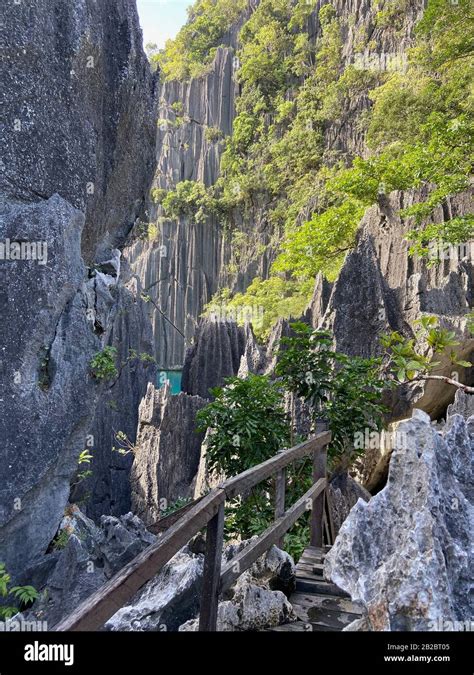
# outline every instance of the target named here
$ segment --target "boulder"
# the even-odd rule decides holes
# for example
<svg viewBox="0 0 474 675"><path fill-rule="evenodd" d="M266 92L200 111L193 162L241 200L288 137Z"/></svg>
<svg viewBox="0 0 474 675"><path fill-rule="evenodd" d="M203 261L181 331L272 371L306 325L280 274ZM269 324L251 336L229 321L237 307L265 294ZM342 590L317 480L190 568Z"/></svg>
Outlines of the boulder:
<svg viewBox="0 0 474 675"><path fill-rule="evenodd" d="M119 518L103 517L99 527L75 506L69 506L51 548L50 552L34 561L20 578L20 583L33 585L40 592L40 596L27 615L28 619L46 621L49 630L72 612L76 607L142 551L156 541L156 537L148 532L141 521L130 513Z"/></svg>
<svg viewBox="0 0 474 675"><path fill-rule="evenodd" d="M204 561L204 556L192 554L186 546L173 557L153 579L131 600L129 604L120 610L106 623L105 629L115 631L176 631L180 625L197 612L199 608L201 583Z"/></svg>
<svg viewBox="0 0 474 675"><path fill-rule="evenodd" d="M343 523L348 516L353 506L361 499L367 503L371 497L370 493L359 483L345 472L340 472L333 476L329 484L329 501L331 509L331 514L335 533L338 533Z"/></svg>
<svg viewBox="0 0 474 675"><path fill-rule="evenodd" d="M273 546L267 553L254 563L252 567L241 575L233 586L225 594L218 606L217 623L217 632L256 631L297 620L296 615L284 592L274 589L285 588L289 594L294 587L295 567L293 560L287 553ZM246 541L227 547L223 555L224 562L228 562L250 542ZM180 626L179 632L190 632L197 631L199 627L199 619L195 618Z"/></svg>
<svg viewBox="0 0 474 675"><path fill-rule="evenodd" d="M429 416L421 410L415 410L412 419L399 425L406 441L393 449L387 486L367 503L359 499L342 526L335 543L325 560L325 576L351 595L353 601L360 602L364 607L372 630L412 631L443 630L445 625L469 621L473 615L469 595L472 574L472 516L473 510L472 465L474 446L474 418L464 419L457 414L450 418L442 435L431 424Z"/></svg>

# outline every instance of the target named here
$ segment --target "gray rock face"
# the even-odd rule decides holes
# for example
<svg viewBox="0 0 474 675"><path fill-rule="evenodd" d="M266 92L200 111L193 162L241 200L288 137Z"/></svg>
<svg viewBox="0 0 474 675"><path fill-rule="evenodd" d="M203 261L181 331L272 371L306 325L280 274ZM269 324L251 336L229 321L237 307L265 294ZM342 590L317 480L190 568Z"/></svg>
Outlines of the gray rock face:
<svg viewBox="0 0 474 675"><path fill-rule="evenodd" d="M150 204L148 208L151 220L157 222L159 233L155 240L137 241L126 252L144 287L161 310L185 335L185 340L154 306L150 305L156 348L155 354L160 369L182 367L186 352L197 329L202 311L219 287L227 285L238 290L244 290L255 276L268 277L270 263L276 253L267 220L258 208L249 215L249 223L243 223L241 214L235 213L236 222L248 231L245 240L239 248L232 242L232 232L224 232L223 223L213 216L198 223L194 217L183 216L175 221L166 220L160 206ZM157 168L153 186L172 191L179 182L187 180L200 181L207 185L213 184L219 176L220 158L225 147L224 139L231 134L235 112L235 97L239 87L236 83L233 51L239 26L235 26L227 38L228 47L218 47L214 62L206 75L187 82L163 82L159 92L159 124L157 138Z"/></svg>
<svg viewBox="0 0 474 675"><path fill-rule="evenodd" d="M205 400L197 396L189 396L183 393L176 396L171 396L169 384L159 390L149 383L146 395L140 405L138 434L131 475L132 503L133 511L148 525L159 519L160 512L180 498L188 498L192 496L191 484L197 472L200 459L201 445L204 435L196 433L196 412L206 404Z"/></svg>
<svg viewBox="0 0 474 675"><path fill-rule="evenodd" d="M334 529L337 535L343 523L349 515L352 508L360 499L367 503L371 497L370 493L366 489L350 476L346 473L341 473L335 475L331 480L329 487L329 498Z"/></svg>
<svg viewBox="0 0 474 675"><path fill-rule="evenodd" d="M70 3L59 0L39 0L34 3L8 3L4 8L5 62L2 108L5 115L5 128L1 143L2 170L1 189L8 198L37 202L57 193L87 215L82 248L89 262L99 248L121 244L139 214L154 167L155 119L154 84L142 46L142 38L135 3L127 0L80 0Z"/></svg>
<svg viewBox="0 0 474 675"><path fill-rule="evenodd" d="M181 624L196 614L199 609L201 583L204 563L204 555L194 555L186 546L172 558L164 567L157 576L147 583L143 590L133 599L130 604L120 610L106 623L105 629L115 631L176 631Z"/></svg>
<svg viewBox="0 0 474 675"><path fill-rule="evenodd" d="M217 632L256 631L297 620L293 609L286 596L279 588L292 589L291 583L295 577L295 567L292 558L285 552L274 546L254 564L251 568L242 574L218 605ZM224 561L228 562L250 542L243 542L237 545L231 545L224 550L223 557ZM179 627L180 632L198 631L199 619L191 619Z"/></svg>
<svg viewBox="0 0 474 675"><path fill-rule="evenodd" d="M9 241L37 247L41 260L0 260L0 306L2 310L0 398L3 406L0 430L5 448L0 477L0 558L15 577L34 559L46 550L60 523L74 473L104 387L90 376L89 360L111 342L123 341L121 313L139 300L120 285L124 269L115 246L122 245L144 203L154 166L154 85L141 44L142 38L134 3L122 0L64 2L40 0L34 3L9 3L5 9L4 24L6 38L3 107L6 123L0 142L2 159L0 240L3 247ZM124 374L122 384L130 389L126 401L133 405L144 390L143 377ZM95 272L87 270L81 257L81 247L88 264L99 263ZM130 345L138 343L139 324L130 335ZM135 411L126 414L124 424L131 427Z"/></svg>
<svg viewBox="0 0 474 675"><path fill-rule="evenodd" d="M454 402L448 407L447 412L447 417L448 419L457 413L466 419L474 415L474 396L468 394L459 389L456 392Z"/></svg>
<svg viewBox="0 0 474 675"><path fill-rule="evenodd" d="M474 418L465 421L459 414L449 420L443 437L433 428L427 415L420 410L415 410L412 420L403 423L400 428L406 435L405 448L396 447L391 458L388 483L385 488L367 503L359 500L342 526L336 541L325 562L325 575L365 607L372 630L447 630L457 621L471 621L472 609L469 592L472 575L472 519L474 512L472 481L472 466L474 447Z"/></svg>
<svg viewBox="0 0 474 675"><path fill-rule="evenodd" d="M210 389L223 385L224 378L237 375L242 357L246 348L246 334L244 328L237 325L233 322L214 321L207 319L202 321L196 334L193 345L187 352L183 370L182 387L183 391L191 395L198 395L204 398L211 398Z"/></svg>
<svg viewBox="0 0 474 675"><path fill-rule="evenodd" d="M76 607L144 549L156 541L155 537L146 530L142 522L130 513L120 518L104 517L98 527L76 507L70 507L69 514L62 520L57 542L66 541L61 546L36 561L28 568L20 579L21 583L33 584L41 592L27 618L47 621L49 631L60 621L72 612Z"/></svg>
<svg viewBox="0 0 474 675"><path fill-rule="evenodd" d="M48 247L48 264L40 265L35 261L20 260L1 263L3 279L1 297L3 322L1 330L2 362L1 396L4 408L0 423L4 450L0 471L0 558L10 569L19 571L26 562L45 550L57 529L69 494L69 479L84 448L84 437L101 389L90 377L89 361L101 348L101 343L87 314L88 303L92 300L101 307L99 318L104 327L110 322L114 301L109 289L92 287L80 256L80 237L84 220L82 214L56 194L48 200L37 204L17 204L10 202L2 207L1 239L44 241Z"/></svg>
<svg viewBox="0 0 474 675"><path fill-rule="evenodd" d="M153 354L152 333L145 305L141 300L139 282L127 272L127 265L122 263L121 270L123 275L122 283L118 285L116 303L119 308L112 326L108 343L117 350L117 362L125 365L120 369L118 377L106 387L95 409L94 418L87 434L87 448L92 457L90 468L92 475L74 487L71 496L72 501L79 504L88 517L98 520L103 514L119 516L131 510L130 473L133 459L131 455L122 455L111 449L120 445L116 438L117 432L122 431L133 446L136 440L139 405L146 392L148 382L154 381L156 376L156 365L141 357Z"/></svg>
<svg viewBox="0 0 474 675"><path fill-rule="evenodd" d="M106 624L105 629L115 631L177 631L193 631L198 629L198 619L192 618L198 614L204 561L203 554L192 550L191 546L186 546L173 557L163 568L132 600L130 604L118 611ZM290 605L281 591L269 589L288 584L294 577L294 564L289 555L273 546L252 568L243 574L229 592L229 598L220 602L218 630L256 630L262 627L278 625L295 618ZM237 545L229 545L223 552L223 561L229 561L249 542L243 542Z"/></svg>

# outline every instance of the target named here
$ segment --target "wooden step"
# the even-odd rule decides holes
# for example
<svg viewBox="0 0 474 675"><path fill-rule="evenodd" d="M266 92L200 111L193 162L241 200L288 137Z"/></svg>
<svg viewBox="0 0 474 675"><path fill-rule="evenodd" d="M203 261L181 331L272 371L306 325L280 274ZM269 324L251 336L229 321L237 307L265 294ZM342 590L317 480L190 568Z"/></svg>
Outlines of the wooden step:
<svg viewBox="0 0 474 675"><path fill-rule="evenodd" d="M319 594L347 598L351 597L348 594L340 589L334 584L322 581L318 581L314 575L308 576L298 575L296 579L296 592L299 592L313 594Z"/></svg>
<svg viewBox="0 0 474 675"><path fill-rule="evenodd" d="M310 623L320 623L336 630L341 630L352 622L360 617L360 615L341 611L342 610L333 610L321 607L311 606L304 606L293 603L293 607L299 620Z"/></svg>
<svg viewBox="0 0 474 675"><path fill-rule="evenodd" d="M320 595L314 595L296 592L291 595L290 600L292 604L307 608L311 607L330 610L339 611L352 614L357 618L362 615L362 608L348 599L341 597L335 597Z"/></svg>
<svg viewBox="0 0 474 675"><path fill-rule="evenodd" d="M323 564L308 563L300 561L296 567L296 575L300 571L304 573L314 574L319 577L323 577L324 568Z"/></svg>

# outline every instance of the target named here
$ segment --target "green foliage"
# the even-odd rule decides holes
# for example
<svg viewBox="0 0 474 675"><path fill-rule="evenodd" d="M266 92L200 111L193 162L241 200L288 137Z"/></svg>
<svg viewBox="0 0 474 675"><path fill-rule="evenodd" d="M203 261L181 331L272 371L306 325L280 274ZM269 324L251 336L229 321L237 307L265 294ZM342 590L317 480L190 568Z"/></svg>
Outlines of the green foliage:
<svg viewBox="0 0 474 675"><path fill-rule="evenodd" d="M152 188L150 192L150 197L152 201L156 204L161 204L167 195L168 191L166 189L160 188Z"/></svg>
<svg viewBox="0 0 474 675"><path fill-rule="evenodd" d="M59 530L53 542L53 548L56 550L62 550L66 547L71 536L73 532L72 526L67 526Z"/></svg>
<svg viewBox="0 0 474 675"><path fill-rule="evenodd" d="M441 356L447 356L453 365L468 369L472 364L457 357L455 349L459 344L455 332L439 327L439 320L432 316L425 316L415 323L416 329L413 338L406 338L396 331L381 337L381 344L386 350L385 362L387 370L395 380L401 383L427 378L440 362L432 359Z"/></svg>
<svg viewBox="0 0 474 675"><path fill-rule="evenodd" d="M318 187L320 205L311 219L298 228L289 228L274 271L289 271L295 276L309 277L321 269L330 279L337 275L346 250L353 245L357 224L365 207L377 202L382 193L413 188L425 188L428 195L424 201L402 211L401 216L413 217L414 229L408 236L412 243L411 254L428 256L430 240L455 244L468 241L474 237L473 216L455 217L448 221L424 226L425 222L447 198L466 189L472 175L474 127L472 81L474 41L466 28L474 23L468 0L461 0L456 4L438 0L430 0L422 20L418 25L416 47L411 50L407 73L384 74L384 80L372 93L374 104L370 117L367 140L373 154L366 159L356 158L351 167L323 173L323 185ZM336 111L349 94L351 87L364 89L370 82L369 75L363 72L357 75L348 68L338 80L327 82L323 109ZM390 2L383 5L384 17L392 24L403 8L399 3Z"/></svg>
<svg viewBox="0 0 474 675"><path fill-rule="evenodd" d="M191 502L190 498L179 498L167 506L167 508L160 510L160 517L163 518L172 514L181 509Z"/></svg>
<svg viewBox="0 0 474 675"><path fill-rule="evenodd" d="M286 387L304 400L310 407L315 419L322 418L328 421L332 436L329 454L334 464L339 464L346 468L350 465L357 453L354 449L354 439L356 434L367 429L379 431L383 428L383 415L385 409L381 402L382 392L388 386L381 374L381 360L347 356L332 350L332 335L325 331L315 331L305 323L291 324L296 336L281 339L276 372L281 378Z"/></svg>
<svg viewBox="0 0 474 675"><path fill-rule="evenodd" d="M167 217L174 219L187 215L193 217L196 222L204 222L211 216L221 213L221 206L219 200L213 196L213 189L208 189L201 181L191 181L187 180L178 183L174 191L168 191L162 202L162 206Z"/></svg>
<svg viewBox="0 0 474 675"><path fill-rule="evenodd" d="M198 431L204 431L208 428L214 430L207 445L207 457L210 469L221 471L230 476L235 475L273 456L290 438L289 422L281 402L281 393L276 385L265 376L249 375L247 379L227 378L225 387L213 389L212 393L215 399L204 408L197 413Z"/></svg>
<svg viewBox="0 0 474 675"><path fill-rule="evenodd" d="M131 442L126 433L122 431L116 431L115 434L115 439L118 443L118 447L113 445L112 451L124 456L135 453L136 449L135 445Z"/></svg>
<svg viewBox="0 0 474 675"><path fill-rule="evenodd" d="M223 136L222 132L218 126L211 127L207 126L205 129L205 137L207 141L211 143L215 143L221 140Z"/></svg>
<svg viewBox="0 0 474 675"><path fill-rule="evenodd" d="M331 207L322 213L314 216L288 236L282 247L282 251L275 262L273 270L278 272L289 271L295 276L301 278L312 278L321 270L327 278L332 279L336 278L346 253L352 246L357 228L364 211L362 203L354 199L348 199L340 205Z"/></svg>
<svg viewBox="0 0 474 675"><path fill-rule="evenodd" d="M86 448L80 454L78 460L78 466L80 467L85 464L86 465L90 465L91 461L93 457ZM92 475L92 471L90 469L86 469L77 473L77 479L74 484L75 486Z"/></svg>
<svg viewBox="0 0 474 675"><path fill-rule="evenodd" d="M90 366L91 372L94 378L98 380L107 380L115 378L118 374L118 370L115 362L117 354L117 351L115 347L108 346L103 349L103 351L98 353L91 359Z"/></svg>
<svg viewBox="0 0 474 675"><path fill-rule="evenodd" d="M246 379L228 378L225 382L225 387L212 390L215 399L204 408L197 413L198 431L212 430L207 447L207 458L210 470L216 470L228 476L234 476L270 458L290 441L290 423L284 410L279 387L264 376L250 375ZM263 484L254 489L249 497L243 502L240 498L233 501L229 507L226 529L229 536L240 536L246 538L262 531L273 520L269 485Z"/></svg>
<svg viewBox="0 0 474 675"><path fill-rule="evenodd" d="M224 289L214 296L210 303L205 308L205 315L225 311L229 313L235 312L237 316L242 316L242 323L247 319L248 313L255 333L258 338L265 339L278 318L299 318L308 306L314 289L314 282L310 280L303 281L293 280L287 280L278 276L273 276L266 280L256 277L250 284L245 293L238 293L232 297L229 289Z"/></svg>
<svg viewBox="0 0 474 675"><path fill-rule="evenodd" d="M168 80L184 80L201 75L205 72L225 34L236 21L246 6L246 0L197 0L188 11L188 22L180 31L175 39L167 41L165 48L151 58L157 62L164 77Z"/></svg>
<svg viewBox="0 0 474 675"><path fill-rule="evenodd" d="M31 604L40 596L34 587L29 585L25 586L17 586L11 587L11 577L8 573L4 563L0 563L0 597L5 602L9 602L12 600L17 600L25 607ZM10 618L20 611L18 607L4 604L0 606L0 620L5 620Z"/></svg>

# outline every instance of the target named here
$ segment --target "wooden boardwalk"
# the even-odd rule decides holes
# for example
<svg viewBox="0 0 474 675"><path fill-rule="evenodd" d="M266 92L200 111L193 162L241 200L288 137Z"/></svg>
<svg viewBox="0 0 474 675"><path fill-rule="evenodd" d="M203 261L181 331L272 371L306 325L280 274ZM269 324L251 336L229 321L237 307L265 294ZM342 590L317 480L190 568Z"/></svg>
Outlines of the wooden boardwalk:
<svg viewBox="0 0 474 675"><path fill-rule="evenodd" d="M298 618L296 622L286 624L266 630L273 632L285 632L294 631L298 632L317 631L341 631L346 626L361 616L361 610L356 604L352 603L349 596L334 584L326 581L323 576L324 558L330 547L318 548L309 546L304 552L296 568L296 591L289 597Z"/></svg>

